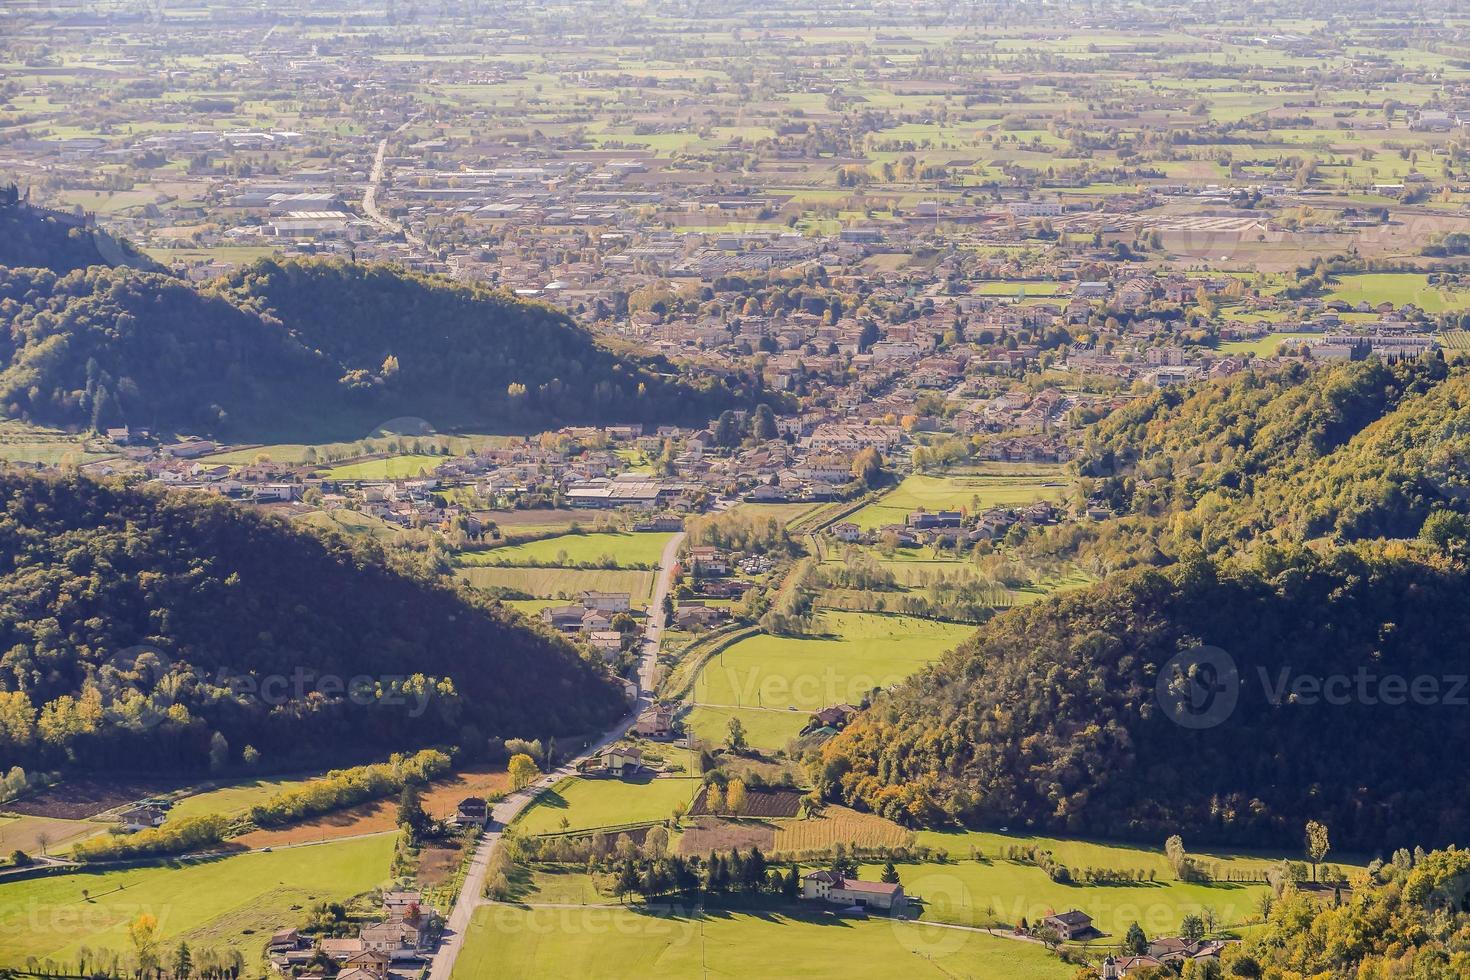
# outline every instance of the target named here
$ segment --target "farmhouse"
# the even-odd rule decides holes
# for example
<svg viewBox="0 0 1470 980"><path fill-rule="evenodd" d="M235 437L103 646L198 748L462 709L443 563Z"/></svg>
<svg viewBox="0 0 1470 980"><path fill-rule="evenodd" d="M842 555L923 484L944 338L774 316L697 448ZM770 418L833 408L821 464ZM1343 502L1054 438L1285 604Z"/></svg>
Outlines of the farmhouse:
<svg viewBox="0 0 1470 980"><path fill-rule="evenodd" d="M119 818L122 829L125 833L133 833L162 826L167 818L167 813L164 809L153 806L138 806L123 812Z"/></svg>
<svg viewBox="0 0 1470 980"><path fill-rule="evenodd" d="M902 884L890 884L847 878L833 871L823 870L807 874L803 879L802 898L808 900L817 900L839 905L898 912L907 906Z"/></svg>
<svg viewBox="0 0 1470 980"><path fill-rule="evenodd" d="M603 654L605 659L613 660L622 648L623 634L615 630L597 630L590 632L587 643L595 650Z"/></svg>
<svg viewBox="0 0 1470 980"><path fill-rule="evenodd" d="M1056 932L1061 939L1069 941L1093 931L1093 919L1084 912L1075 909L1063 913L1051 915L1042 920L1042 925Z"/></svg>
<svg viewBox="0 0 1470 980"><path fill-rule="evenodd" d="M677 610L674 618L676 626L680 629L687 630L693 627L709 627L721 621L724 617L724 612L718 608L688 601L684 601Z"/></svg>
<svg viewBox="0 0 1470 980"><path fill-rule="evenodd" d="M619 779L632 774L643 768L641 749L620 746L609 749L601 755L603 769Z"/></svg>
<svg viewBox="0 0 1470 980"><path fill-rule="evenodd" d="M484 827L488 821L489 813L489 808L486 800L478 797L470 797L463 800L458 804L453 821L459 827L475 826Z"/></svg>
<svg viewBox="0 0 1470 980"><path fill-rule="evenodd" d="M590 591L586 591L580 595L580 600L584 609L595 609L600 611L613 613L630 611L631 607L631 594L625 592L621 593Z"/></svg>
<svg viewBox="0 0 1470 980"><path fill-rule="evenodd" d="M639 735L652 738L667 738L673 735L673 710L668 705L660 704L655 704L640 715L634 726L635 732Z"/></svg>
<svg viewBox="0 0 1470 980"><path fill-rule="evenodd" d="M691 548L689 554L689 562L693 573L697 576L719 576L727 574L729 569L729 562L728 555L720 549L706 546Z"/></svg>

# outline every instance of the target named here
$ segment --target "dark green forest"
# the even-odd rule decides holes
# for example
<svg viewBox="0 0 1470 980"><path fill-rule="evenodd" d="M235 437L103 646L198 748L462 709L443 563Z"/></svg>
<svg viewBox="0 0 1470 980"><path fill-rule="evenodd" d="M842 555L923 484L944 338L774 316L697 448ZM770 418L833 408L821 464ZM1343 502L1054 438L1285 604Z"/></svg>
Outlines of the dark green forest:
<svg viewBox="0 0 1470 980"><path fill-rule="evenodd" d="M1289 846L1307 818L1326 821L1340 846L1369 849L1396 842L1442 844L1464 834L1470 802L1460 756L1470 732L1470 690L1463 685L1470 633L1470 573L1442 556L1413 555L1402 545L1331 550L1263 548L1254 563L1222 566L1196 556L1162 571L1143 569L1122 573L1089 590L1058 596L998 617L945 659L899 686L823 749L820 787L827 796L913 824L961 823L1157 841L1174 832L1221 843ZM1154 688L1159 671L1175 654L1203 643L1225 650L1239 668L1238 704L1219 727L1195 730L1179 726L1161 710ZM1360 667L1372 677L1435 678L1445 702L1427 705L1293 699L1294 686L1279 697L1281 678L1347 676L1356 680Z"/></svg>
<svg viewBox="0 0 1470 980"><path fill-rule="evenodd" d="M466 589L456 589L371 544L296 530L278 519L199 495L131 488L73 477L53 479L0 473L0 758L33 770L62 767L190 772L209 767L214 753L213 767L249 765L255 751L261 766L277 769L376 756L414 744L482 746L492 737L545 737L597 730L623 712L623 692L601 669L582 660L570 644Z"/></svg>
<svg viewBox="0 0 1470 980"><path fill-rule="evenodd" d="M139 268L155 267L154 263L125 240L115 238L94 227L78 227L65 216L50 215L43 209L32 208L20 199L14 184L0 187L0 266L37 266L65 273L95 265L126 265Z"/></svg>
<svg viewBox="0 0 1470 980"><path fill-rule="evenodd" d="M119 425L265 441L360 437L390 418L417 416L439 429L528 430L575 422L647 421L701 423L729 407L781 401L762 392L758 375L682 377L672 364L613 354L560 312L491 291L389 267L327 262L262 260L227 279L201 289L161 273L97 266L69 272L32 268L0 268L0 404L7 416L41 424L99 429Z"/></svg>

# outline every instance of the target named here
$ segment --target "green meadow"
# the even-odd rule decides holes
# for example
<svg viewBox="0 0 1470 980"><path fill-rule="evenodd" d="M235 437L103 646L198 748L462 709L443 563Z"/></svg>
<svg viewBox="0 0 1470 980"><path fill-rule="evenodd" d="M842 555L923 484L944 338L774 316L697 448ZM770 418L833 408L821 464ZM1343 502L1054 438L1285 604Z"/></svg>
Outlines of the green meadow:
<svg viewBox="0 0 1470 980"><path fill-rule="evenodd" d="M270 931L300 922L306 908L317 901L347 899L386 883L395 836L387 834L336 843L244 854L214 860L52 876L0 885L0 966L23 967L28 956L73 961L79 949L131 951L127 925L146 912L157 918L162 941L170 948L182 939L197 948L240 949L250 964L259 955Z"/></svg>
<svg viewBox="0 0 1470 980"><path fill-rule="evenodd" d="M460 560L464 565L512 566L542 563L568 564L587 563L601 563L609 557L619 568L656 567L664 548L673 535L659 532L623 532L613 531L559 535L521 544L464 554Z"/></svg>
<svg viewBox="0 0 1470 980"><path fill-rule="evenodd" d="M638 908L528 908L494 904L477 910L454 973L454 979L594 976L608 980L681 980L692 977L842 977L846 980L981 977L991 980L1068 980L1076 971L1038 946L977 933L884 919L852 920L819 913L651 912Z"/></svg>
<svg viewBox="0 0 1470 980"><path fill-rule="evenodd" d="M678 804L690 804L701 781L691 776L659 777L637 781L598 777L590 778L576 776L561 781L543 792L516 822L518 828L530 834L556 833L565 830L586 830L623 824L668 819Z"/></svg>
<svg viewBox="0 0 1470 980"><path fill-rule="evenodd" d="M802 713L840 702L857 703L873 688L891 686L936 659L970 635L974 627L894 615L825 611L819 614L814 636L793 637L761 634L740 641L709 661L696 678L691 700L697 704L731 707L795 708Z"/></svg>

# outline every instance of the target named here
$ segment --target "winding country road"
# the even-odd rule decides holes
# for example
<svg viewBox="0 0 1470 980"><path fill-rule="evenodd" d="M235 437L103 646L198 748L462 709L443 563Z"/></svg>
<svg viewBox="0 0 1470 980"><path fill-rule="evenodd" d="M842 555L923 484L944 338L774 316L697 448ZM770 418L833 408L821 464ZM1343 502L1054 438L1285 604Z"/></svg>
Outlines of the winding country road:
<svg viewBox="0 0 1470 980"><path fill-rule="evenodd" d="M638 695L628 715L574 757L525 788L508 795L493 808L490 826L480 840L450 914L428 980L450 980L474 912L482 904L490 858L501 837L501 830L530 805L543 791L576 771L576 767L625 735L640 714L651 705L658 653L665 626L664 600L671 590L678 553L686 534L680 532L672 536L661 554L658 574L648 609L638 674Z"/></svg>

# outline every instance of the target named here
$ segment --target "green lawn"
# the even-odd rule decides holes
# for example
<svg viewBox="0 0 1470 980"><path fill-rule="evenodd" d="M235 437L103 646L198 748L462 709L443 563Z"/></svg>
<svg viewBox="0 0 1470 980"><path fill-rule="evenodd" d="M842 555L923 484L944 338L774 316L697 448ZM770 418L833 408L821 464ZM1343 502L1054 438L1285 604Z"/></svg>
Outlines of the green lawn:
<svg viewBox="0 0 1470 980"><path fill-rule="evenodd" d="M477 910L456 966L455 978L495 978L595 976L607 980L659 980L663 978L840 977L858 979L983 977L987 980L1068 980L1076 971L1038 946L974 933L875 918L861 922L822 914L707 912L700 914L653 914L630 908L521 908L496 904Z"/></svg>
<svg viewBox="0 0 1470 980"><path fill-rule="evenodd" d="M343 465L328 469L321 475L330 480L372 480L409 479L429 474L443 461L445 457L420 454L403 454L385 458Z"/></svg>
<svg viewBox="0 0 1470 980"><path fill-rule="evenodd" d="M678 776L634 782L607 778L571 777L560 782L540 796L535 804L526 810L517 821L518 827L530 834L553 833L565 830L581 830L669 818L677 804L691 802L700 783L697 777ZM567 819L567 827L562 826L562 818Z"/></svg>
<svg viewBox="0 0 1470 980"><path fill-rule="evenodd" d="M902 616L827 611L820 614L817 627L822 637L784 637L762 634L741 641L710 660L695 680L692 701L715 706L788 707L809 711L840 702L858 703L871 688L892 686L973 634L973 627Z"/></svg>
<svg viewBox="0 0 1470 980"><path fill-rule="evenodd" d="M1029 473L1005 473L946 476L912 475L878 501L859 510L849 519L867 530L887 524L903 524L909 513L921 507L931 511L946 509L964 509L969 511L996 506L1024 505L1043 500L1062 500L1067 492L1067 478L1059 468L1038 467Z"/></svg>
<svg viewBox="0 0 1470 980"><path fill-rule="evenodd" d="M253 964L272 930L299 923L310 904L323 900L344 900L385 883L395 838L387 834L351 841L234 856L206 862L62 875L0 885L0 966L23 967L28 956L73 961L80 945L96 950L131 951L127 925L145 912L157 917L162 938L168 949L185 939L194 948L239 948Z"/></svg>
<svg viewBox="0 0 1470 980"><path fill-rule="evenodd" d="M619 567L657 566L663 550L672 536L668 533L648 532L614 532L560 535L522 544L503 547L487 551L467 553L460 558L464 565L498 565L513 566L539 562L544 563L575 564L580 562L599 563L610 556Z"/></svg>

